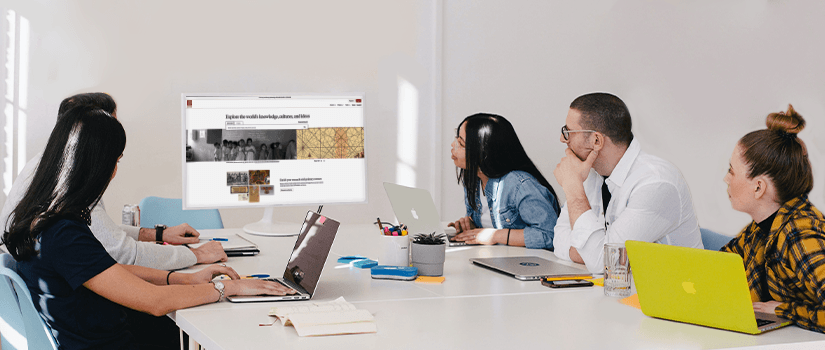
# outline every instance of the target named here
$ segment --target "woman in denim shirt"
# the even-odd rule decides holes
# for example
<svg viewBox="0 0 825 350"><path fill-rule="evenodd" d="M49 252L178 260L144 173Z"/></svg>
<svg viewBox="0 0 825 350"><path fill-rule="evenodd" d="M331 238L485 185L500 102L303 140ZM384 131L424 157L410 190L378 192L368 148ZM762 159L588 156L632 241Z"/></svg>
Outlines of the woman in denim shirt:
<svg viewBox="0 0 825 350"><path fill-rule="evenodd" d="M455 227L458 234L454 239L472 244L502 244L540 249L553 249L554 228L560 209L554 190L527 155L509 121L498 115L480 113L465 118L459 126L451 150L453 162L459 168L458 181L465 189L466 216L448 225Z"/></svg>

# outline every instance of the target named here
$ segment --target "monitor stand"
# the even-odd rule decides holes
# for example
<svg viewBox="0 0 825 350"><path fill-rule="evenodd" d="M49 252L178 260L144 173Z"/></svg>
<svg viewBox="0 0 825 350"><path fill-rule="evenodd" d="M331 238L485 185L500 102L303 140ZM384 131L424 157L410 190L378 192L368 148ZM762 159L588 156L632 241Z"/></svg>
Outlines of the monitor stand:
<svg viewBox="0 0 825 350"><path fill-rule="evenodd" d="M274 207L266 207L263 214L263 217L260 221L248 224L243 227L244 231L250 234L264 236L294 236L298 235L299 228L297 224L292 223L275 221L274 218Z"/></svg>

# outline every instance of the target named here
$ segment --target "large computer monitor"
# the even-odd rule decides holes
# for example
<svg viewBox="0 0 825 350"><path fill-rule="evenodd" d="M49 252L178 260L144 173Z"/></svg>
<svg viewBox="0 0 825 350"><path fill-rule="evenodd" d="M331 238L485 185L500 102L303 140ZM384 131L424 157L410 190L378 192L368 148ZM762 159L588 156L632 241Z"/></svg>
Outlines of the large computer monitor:
<svg viewBox="0 0 825 350"><path fill-rule="evenodd" d="M182 98L182 147L183 209L266 207L262 221L245 225L244 230L250 233L265 235L293 235L297 232L278 232L273 208L280 206L356 203L365 203L367 199L364 124L364 93L326 94L298 93L211 93L183 93Z"/></svg>

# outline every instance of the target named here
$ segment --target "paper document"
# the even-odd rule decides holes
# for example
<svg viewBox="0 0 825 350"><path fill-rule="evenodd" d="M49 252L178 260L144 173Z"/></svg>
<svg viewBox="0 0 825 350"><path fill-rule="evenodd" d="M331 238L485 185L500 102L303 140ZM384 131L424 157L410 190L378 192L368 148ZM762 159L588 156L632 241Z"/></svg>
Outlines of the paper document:
<svg viewBox="0 0 825 350"><path fill-rule="evenodd" d="M256 249L258 245L244 238L238 234L230 234L222 236L206 236L202 235L199 237L200 243L190 244L188 246L194 249L199 247L208 242L213 240L213 239L221 244L225 251L237 250Z"/></svg>
<svg viewBox="0 0 825 350"><path fill-rule="evenodd" d="M334 301L295 306L272 307L268 315L278 317L284 326L292 325L296 330L299 336L313 336L347 334L366 333L376 333L377 330L373 315L366 310L359 310L352 304L345 301L342 296Z"/></svg>

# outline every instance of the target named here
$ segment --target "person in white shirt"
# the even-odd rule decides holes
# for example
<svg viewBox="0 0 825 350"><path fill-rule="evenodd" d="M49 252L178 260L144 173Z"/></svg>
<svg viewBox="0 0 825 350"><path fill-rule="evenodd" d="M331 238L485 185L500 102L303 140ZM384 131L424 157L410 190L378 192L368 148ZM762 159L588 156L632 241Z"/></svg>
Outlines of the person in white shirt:
<svg viewBox="0 0 825 350"><path fill-rule="evenodd" d="M91 211L91 223L90 228L95 237L99 240L111 257L119 263L168 270L180 269L200 263L210 263L218 261L226 261L227 257L221 245L217 242L209 242L195 250L178 244L197 243L199 233L187 223L165 229L162 233L163 241L174 245L164 245L156 244L156 230L152 228L142 228L114 223L106 212L102 198ZM13 184L0 213L0 231L6 232L13 210L22 199L31 182L42 156L42 152L32 158L20 172ZM110 95L103 93L83 93L66 98L61 102L58 112L58 117L75 106L88 105L100 108L116 118L116 103Z"/></svg>
<svg viewBox="0 0 825 350"><path fill-rule="evenodd" d="M605 243L623 243L628 240L635 240L696 248L703 248L698 224L689 188L679 170L671 163L642 151L639 141L633 139L631 116L624 102L616 96L605 93L592 93L578 97L572 102L562 131L561 142L567 145L566 154L554 170L554 174L568 200L562 208L555 229L554 244L556 257L584 264L591 273L602 273L604 268L603 257Z"/></svg>

